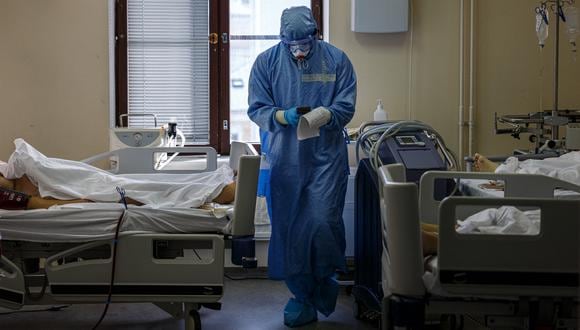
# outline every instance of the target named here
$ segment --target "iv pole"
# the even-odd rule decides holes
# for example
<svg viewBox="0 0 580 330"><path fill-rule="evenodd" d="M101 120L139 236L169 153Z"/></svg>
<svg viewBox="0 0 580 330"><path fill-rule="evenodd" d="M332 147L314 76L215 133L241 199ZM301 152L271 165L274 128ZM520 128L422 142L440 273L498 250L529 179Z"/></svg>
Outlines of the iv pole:
<svg viewBox="0 0 580 330"><path fill-rule="evenodd" d="M561 0L556 0L556 18L555 31L554 62L554 100L552 114L553 119L556 119L558 116L558 99L559 95L558 91L559 87L559 42L560 34L559 36L560 24L560 20ZM559 125L552 125L552 140L556 141L559 136Z"/></svg>
<svg viewBox="0 0 580 330"><path fill-rule="evenodd" d="M554 90L553 88L554 98L553 107L551 115L544 118L544 122L552 127L551 132L552 141L557 141L559 137L559 127L568 124L569 121L567 117L559 116L558 108L559 104L559 92L558 94L559 86L559 55L560 33L560 22L564 4L567 3L569 4L574 3L574 0L548 0L541 3L546 4L551 3L555 4L555 8L552 8L555 14L555 31L554 54Z"/></svg>

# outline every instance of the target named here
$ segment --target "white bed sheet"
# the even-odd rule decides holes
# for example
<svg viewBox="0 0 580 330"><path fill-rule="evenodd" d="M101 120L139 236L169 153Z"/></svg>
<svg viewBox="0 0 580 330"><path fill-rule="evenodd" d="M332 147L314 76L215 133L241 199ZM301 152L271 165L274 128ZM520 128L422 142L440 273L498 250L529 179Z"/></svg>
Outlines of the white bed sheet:
<svg viewBox="0 0 580 330"><path fill-rule="evenodd" d="M6 179L15 179L26 175L37 187L42 197L51 197L62 200L79 199L84 199L101 202L117 202L120 198L115 187L124 188L126 196L149 206L159 208L172 207L195 208L213 200L222 191L223 187L233 181L233 170L224 164L215 171L189 174L168 174L164 173L115 175L103 170L81 162L48 157L44 155L22 139L15 139L15 150L6 163L0 162L0 172Z"/></svg>
<svg viewBox="0 0 580 330"><path fill-rule="evenodd" d="M120 204L104 203L88 203L86 204L70 204L48 209L17 211L0 210L0 233L3 240L12 240L53 243L60 242L84 242L113 238L119 217L123 214L124 206ZM125 212L119 235L127 235L139 233L227 233L229 229L228 223L234 209L224 209L216 211L200 209L174 208L155 209L130 205Z"/></svg>
<svg viewBox="0 0 580 330"><path fill-rule="evenodd" d="M483 188L482 185L488 184L490 180L463 179L462 179L461 178L460 185L460 189L462 193L468 196L472 196L492 198L503 198L504 194L503 190L491 189L487 188ZM580 193L572 191L559 189L554 191L554 197L560 199L580 199Z"/></svg>

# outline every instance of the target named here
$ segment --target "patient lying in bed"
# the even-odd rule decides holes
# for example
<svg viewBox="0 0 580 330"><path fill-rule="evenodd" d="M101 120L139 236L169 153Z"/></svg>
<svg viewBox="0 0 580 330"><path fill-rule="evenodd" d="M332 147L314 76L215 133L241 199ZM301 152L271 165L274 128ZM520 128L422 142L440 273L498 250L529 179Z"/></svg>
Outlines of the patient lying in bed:
<svg viewBox="0 0 580 330"><path fill-rule="evenodd" d="M213 172L190 174L150 174L116 175L81 162L46 157L22 139L18 139L14 141L16 148L8 162L0 162L0 208L18 208L22 209L47 208L53 205L86 202L116 202L120 200L116 187L125 188L128 203L155 207L198 207L211 201L223 204L231 203L234 199L235 183L232 170L228 166L221 167Z"/></svg>
<svg viewBox="0 0 580 330"><path fill-rule="evenodd" d="M85 199L79 199L61 200L48 197L41 197L37 187L30 181L26 175L20 178L12 180L7 179L0 175L0 209L41 209L48 208L55 205L61 205L75 203L79 203L96 202ZM222 189L219 195L212 200L212 202L223 204L229 204L233 202L235 197L235 190L236 182L234 181ZM2 198L2 194L8 196L15 193L20 194L22 202L8 203L7 200ZM144 204L130 198L126 198L127 204L138 205Z"/></svg>
<svg viewBox="0 0 580 330"><path fill-rule="evenodd" d="M484 156L476 153L474 157L474 167L475 171L485 172L506 173L541 174L560 179L561 180L580 185L580 151L574 151L557 157L542 159L543 160L529 159L524 161L520 161L514 157L510 157L502 164L497 164L491 161Z"/></svg>
<svg viewBox="0 0 580 330"><path fill-rule="evenodd" d="M475 171L484 172L541 174L561 179L576 184L580 184L580 151L575 151L563 155L559 157L549 158L541 160L530 160L520 161L514 157L510 157L502 164L498 164L491 161L483 155L476 153L474 157L474 167ZM438 229L438 225L421 224L423 251L425 255L437 253ZM484 185L487 189L503 189L503 184L492 181ZM460 232L466 228L458 228ZM514 226L510 223L509 230ZM516 225L520 226L520 222Z"/></svg>

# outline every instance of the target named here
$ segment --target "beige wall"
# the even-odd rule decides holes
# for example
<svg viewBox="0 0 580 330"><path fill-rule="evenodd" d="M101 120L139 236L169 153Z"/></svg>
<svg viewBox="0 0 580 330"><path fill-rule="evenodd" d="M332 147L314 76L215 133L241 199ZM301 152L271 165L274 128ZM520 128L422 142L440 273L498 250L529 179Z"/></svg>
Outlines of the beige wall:
<svg viewBox="0 0 580 330"><path fill-rule="evenodd" d="M108 144L107 130L109 121L108 80L108 33L107 0L1 0L0 5L0 159L6 159L13 150L13 138L22 137L47 155L73 159L81 159L95 153L106 151Z"/></svg>
<svg viewBox="0 0 580 330"><path fill-rule="evenodd" d="M350 0L332 0L330 10L330 42L347 52L356 70L359 80L357 112L350 126L355 127L364 121L371 120L377 98L382 98L391 119L416 119L426 122L442 133L447 143L454 151L458 150L459 69L459 0L412 0L413 31L400 34L363 34L350 32ZM476 0L476 25L475 128L474 150L487 154L497 154L509 152L515 147L528 147L527 143L516 140L507 135L497 136L493 134L493 113L510 114L537 111L541 108L550 109L552 105L553 57L552 34L543 53L539 52L535 35L533 10L538 1L532 0ZM580 65L572 61L567 43L563 42L561 48L560 107L580 108ZM469 0L465 0L466 12L466 25L469 26ZM469 104L466 80L465 121ZM467 59L465 69L469 69ZM465 134L465 151L467 143Z"/></svg>
<svg viewBox="0 0 580 330"><path fill-rule="evenodd" d="M107 129L109 121L108 86L107 0L1 0L0 5L0 133L0 159L6 159L13 149L12 140L17 137L23 137L47 155L77 159L106 150L108 143ZM458 148L459 0L413 0L413 41L410 32L398 34L363 34L350 32L350 0L330 0L330 41L347 52L355 67L359 80L357 113L350 126L354 127L372 118L377 98L382 98L391 119L417 119L426 122L441 132L454 151ZM552 98L552 35L544 52L540 53L536 45L532 10L538 3L534 0L477 0L477 40L475 142L474 150L489 154L508 152L518 144L510 136L493 136L493 113L525 113L551 107ZM562 44L560 107L580 108L580 65L572 61L567 43Z"/></svg>

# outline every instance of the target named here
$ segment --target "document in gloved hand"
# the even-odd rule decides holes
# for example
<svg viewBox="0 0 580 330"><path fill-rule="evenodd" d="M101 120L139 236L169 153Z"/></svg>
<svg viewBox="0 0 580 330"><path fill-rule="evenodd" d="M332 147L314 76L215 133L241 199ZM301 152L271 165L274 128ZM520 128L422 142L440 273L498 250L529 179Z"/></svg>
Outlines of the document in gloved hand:
<svg viewBox="0 0 580 330"><path fill-rule="evenodd" d="M310 138L319 136L319 128L327 123L331 119L331 114L329 110L323 107L319 107L301 116L299 120L297 130L297 134L298 140L302 140Z"/></svg>

